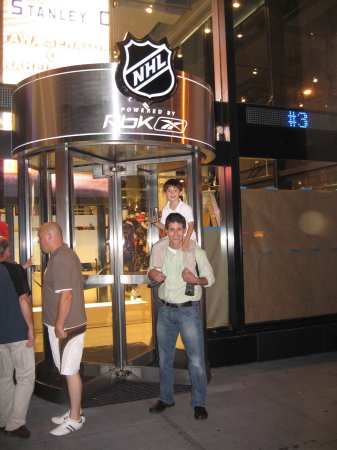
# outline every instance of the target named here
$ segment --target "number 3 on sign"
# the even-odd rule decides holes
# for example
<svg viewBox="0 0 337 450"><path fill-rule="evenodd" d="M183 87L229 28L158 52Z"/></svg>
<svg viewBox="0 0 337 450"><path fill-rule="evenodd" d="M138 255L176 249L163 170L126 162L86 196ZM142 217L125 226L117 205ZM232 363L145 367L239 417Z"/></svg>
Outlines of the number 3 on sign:
<svg viewBox="0 0 337 450"><path fill-rule="evenodd" d="M308 128L309 124L308 119L308 114L304 112L293 111L289 111L288 114L288 125L291 127Z"/></svg>

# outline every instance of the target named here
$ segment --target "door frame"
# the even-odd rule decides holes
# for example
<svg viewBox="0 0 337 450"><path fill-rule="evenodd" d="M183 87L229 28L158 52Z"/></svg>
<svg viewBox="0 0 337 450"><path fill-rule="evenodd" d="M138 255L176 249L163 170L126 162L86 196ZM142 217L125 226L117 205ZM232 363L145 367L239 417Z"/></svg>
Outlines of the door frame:
<svg viewBox="0 0 337 450"><path fill-rule="evenodd" d="M56 198L56 219L64 231L64 240L76 249L74 210L74 194L73 173L82 169L91 169L99 167L98 172L102 172L101 177L110 177L109 190L109 234L112 241L110 248L111 275L101 275L89 284L96 287L112 285L113 313L113 331L114 335L113 350L113 365L83 363L83 371L87 371L86 366L90 366L89 371L95 374L94 378L83 385L83 399L115 381L118 377L133 375L144 380L158 382L159 378L159 368L147 365L146 358L142 355L134 360L135 364L128 365L126 349L126 330L124 285L133 283L144 284L148 282L147 275L124 275L123 267L122 222L122 190L121 179L130 175L143 175L147 176L148 207L152 209L158 203L157 180L158 174L175 168L164 168L171 163L186 161L186 173L189 187L188 194L188 202L195 212L195 229L197 234L198 242L202 245L201 206L201 156L196 153L168 158L162 158L144 159L119 163L120 169L116 170L111 162L98 157L94 157L66 147L55 149L55 168L46 168L48 182L43 174L43 188L50 183L50 173L55 171L57 185ZM182 384L191 384L187 369L175 369L175 382ZM41 221L51 220L51 196L49 192L46 203ZM26 244L30 242L30 228L26 222L25 227L20 228L20 237ZM53 395L42 394L43 397L52 397L55 402L63 402L66 393L57 393L60 389L55 387ZM148 234L149 247L158 239L158 230L154 227L149 227ZM152 295L152 334L155 341L156 303ZM78 158L88 161L88 165L80 166L74 166L74 158ZM28 159L25 163L24 180L28 180ZM40 368L43 373L47 365L51 363L43 360ZM47 343L45 338L45 356L49 353L46 347ZM203 317L205 321L204 308L201 308ZM150 352L155 353L155 344ZM59 191L59 185L64 186ZM120 222L115 219L121 217ZM139 166L143 166L138 172ZM61 394L62 400L58 399Z"/></svg>

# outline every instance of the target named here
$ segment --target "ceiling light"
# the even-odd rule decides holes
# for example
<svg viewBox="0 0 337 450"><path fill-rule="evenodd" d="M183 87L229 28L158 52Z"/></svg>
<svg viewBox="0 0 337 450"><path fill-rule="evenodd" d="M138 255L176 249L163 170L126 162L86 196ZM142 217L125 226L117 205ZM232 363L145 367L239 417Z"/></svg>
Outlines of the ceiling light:
<svg viewBox="0 0 337 450"><path fill-rule="evenodd" d="M150 12L151 14L153 10L152 7L153 9L152 5L153 4L149 5L146 9L146 12L150 14Z"/></svg>
<svg viewBox="0 0 337 450"><path fill-rule="evenodd" d="M305 89L303 92L304 95L310 95L312 92L312 90L310 89Z"/></svg>
<svg viewBox="0 0 337 450"><path fill-rule="evenodd" d="M313 82L316 83L318 82L318 79L315 77L313 77Z"/></svg>
<svg viewBox="0 0 337 450"><path fill-rule="evenodd" d="M116 44L113 49L113 58L116 59L118 58L118 54L117 47Z"/></svg>
<svg viewBox="0 0 337 450"><path fill-rule="evenodd" d="M243 36L243 30L241 26L240 26L237 28L236 35L238 38L242 38Z"/></svg>
<svg viewBox="0 0 337 450"><path fill-rule="evenodd" d="M246 98L245 97L241 97L241 101L242 103L246 102Z"/></svg>
<svg viewBox="0 0 337 450"><path fill-rule="evenodd" d="M177 55L178 58L182 58L183 56L182 52L181 47L179 47Z"/></svg>
<svg viewBox="0 0 337 450"><path fill-rule="evenodd" d="M236 8L240 7L240 3L238 2L233 2L233 7Z"/></svg>
<svg viewBox="0 0 337 450"><path fill-rule="evenodd" d="M211 31L211 29L209 25L209 24L208 20L205 24L204 31L206 34L210 33Z"/></svg>
<svg viewBox="0 0 337 450"><path fill-rule="evenodd" d="M252 72L254 75L258 74L258 72L257 68L254 68Z"/></svg>

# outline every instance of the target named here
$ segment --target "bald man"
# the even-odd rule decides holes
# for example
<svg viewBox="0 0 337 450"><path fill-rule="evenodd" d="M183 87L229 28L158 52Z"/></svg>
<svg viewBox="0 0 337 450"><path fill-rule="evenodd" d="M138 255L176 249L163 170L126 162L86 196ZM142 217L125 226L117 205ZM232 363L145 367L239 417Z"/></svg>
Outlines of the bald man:
<svg viewBox="0 0 337 450"><path fill-rule="evenodd" d="M70 410L62 416L52 418L53 423L59 425L49 433L57 436L63 436L82 428L85 421L84 415L81 411L82 381L79 372L83 350L86 327L86 318L84 302L82 266L77 254L63 242L62 230L56 222L47 222L40 227L38 232L39 242L42 252L51 254L43 277L42 304L42 321L47 328L54 361L61 374L66 377L70 402Z"/></svg>

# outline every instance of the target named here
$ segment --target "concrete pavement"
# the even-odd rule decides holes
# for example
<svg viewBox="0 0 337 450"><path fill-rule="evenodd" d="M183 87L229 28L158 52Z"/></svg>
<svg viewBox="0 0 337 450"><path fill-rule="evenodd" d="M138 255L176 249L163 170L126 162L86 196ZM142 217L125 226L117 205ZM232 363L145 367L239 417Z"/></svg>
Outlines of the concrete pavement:
<svg viewBox="0 0 337 450"><path fill-rule="evenodd" d="M86 420L83 429L64 437L54 437L48 432L54 427L49 417L64 414L65 408L33 396L27 416L27 426L33 434L28 441L0 434L0 450L23 448L30 450L95 449L181 450L195 449L212 450L279 450L294 449L307 450L312 449L337 450L337 352L288 359L212 369L212 379L209 385L207 401L208 420L198 421L193 418L193 409L189 406L190 393L180 394L175 397L176 405L160 414L149 414L148 409L157 399L147 400L84 409Z"/></svg>

